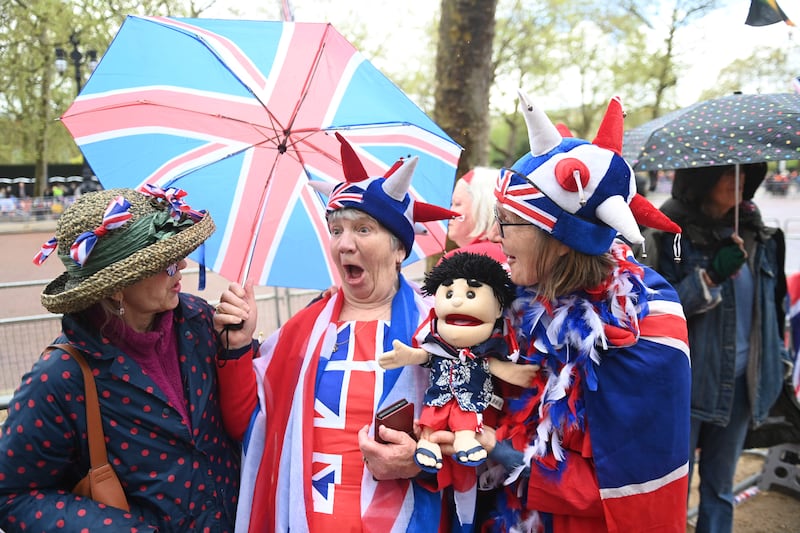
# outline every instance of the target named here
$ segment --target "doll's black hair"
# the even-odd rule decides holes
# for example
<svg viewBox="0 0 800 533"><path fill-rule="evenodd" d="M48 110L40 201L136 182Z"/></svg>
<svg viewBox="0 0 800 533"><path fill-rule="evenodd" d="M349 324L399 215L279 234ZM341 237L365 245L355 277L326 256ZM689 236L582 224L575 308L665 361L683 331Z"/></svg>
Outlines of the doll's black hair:
<svg viewBox="0 0 800 533"><path fill-rule="evenodd" d="M486 255L467 252L458 252L443 260L426 274L422 289L425 294L434 295L441 285L455 279L476 280L491 287L501 306L505 309L512 301L515 294L515 288L507 272L499 262Z"/></svg>

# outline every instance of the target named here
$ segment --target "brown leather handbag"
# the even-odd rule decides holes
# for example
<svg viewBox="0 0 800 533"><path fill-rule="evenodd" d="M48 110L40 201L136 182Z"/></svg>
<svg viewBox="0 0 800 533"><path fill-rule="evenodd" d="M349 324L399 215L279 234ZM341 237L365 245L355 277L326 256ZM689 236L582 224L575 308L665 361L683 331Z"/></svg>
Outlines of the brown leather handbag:
<svg viewBox="0 0 800 533"><path fill-rule="evenodd" d="M100 411L94 378L90 368L83 355L68 344L57 344L47 347L51 349L60 349L68 353L77 361L81 368L84 381L88 440L90 459L90 469L86 476L76 484L72 490L74 494L90 498L106 505L128 511L130 510L127 499L116 473L108 462Z"/></svg>

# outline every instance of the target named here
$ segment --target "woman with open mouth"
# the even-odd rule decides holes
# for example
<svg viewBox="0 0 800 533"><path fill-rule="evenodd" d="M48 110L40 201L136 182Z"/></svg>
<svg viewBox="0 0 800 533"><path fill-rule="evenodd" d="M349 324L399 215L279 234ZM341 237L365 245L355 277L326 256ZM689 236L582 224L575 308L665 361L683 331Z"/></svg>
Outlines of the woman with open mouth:
<svg viewBox="0 0 800 533"><path fill-rule="evenodd" d="M369 177L351 146L339 134L345 182L315 187L328 197L327 212L331 254L342 284L295 315L259 348L251 341L256 322L252 288L232 284L221 298L221 314L216 315L220 326L244 320L242 330L228 332L230 349L220 355L221 390L227 429L244 441L243 476L236 528L252 531L437 531L442 516L441 491L420 489L419 469L414 460L416 441L408 433L374 423L376 412L401 400L413 403L418 418L428 381L427 370L417 365L384 371L376 360L398 339L409 343L419 324L426 318L433 303L401 275L401 264L414 245L415 223L452 218L459 213L413 200L407 192L417 158L408 159L382 177ZM469 510L461 515L471 521L474 497L462 491L454 498Z"/></svg>

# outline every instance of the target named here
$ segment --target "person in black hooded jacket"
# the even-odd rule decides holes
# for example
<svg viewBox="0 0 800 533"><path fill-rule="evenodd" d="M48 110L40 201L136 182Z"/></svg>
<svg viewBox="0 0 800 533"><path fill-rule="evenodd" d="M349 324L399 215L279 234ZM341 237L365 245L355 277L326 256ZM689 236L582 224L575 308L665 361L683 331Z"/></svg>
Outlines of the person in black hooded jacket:
<svg viewBox="0 0 800 533"><path fill-rule="evenodd" d="M784 300L786 289L783 260L785 248L782 230L765 226L758 208L752 199L766 172L766 163L740 165L738 179L735 165L682 169L676 171L670 198L661 207L661 211L682 227L681 240L668 233L650 232L646 237L647 262L662 274L677 290L688 322L689 344L692 362L692 387L690 453L699 450L699 455L690 462L690 477L696 460L700 477L700 501L696 533L732 531L734 502L733 477L748 429L763 424L783 384L785 352L783 348Z"/></svg>

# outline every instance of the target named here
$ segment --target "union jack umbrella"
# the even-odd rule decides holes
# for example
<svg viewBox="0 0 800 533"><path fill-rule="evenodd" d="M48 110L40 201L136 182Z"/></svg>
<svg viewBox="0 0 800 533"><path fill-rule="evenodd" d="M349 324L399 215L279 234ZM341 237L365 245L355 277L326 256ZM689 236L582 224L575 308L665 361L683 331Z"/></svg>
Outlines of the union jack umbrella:
<svg viewBox="0 0 800 533"><path fill-rule="evenodd" d="M174 187L188 191L187 200L193 207L210 211L219 228L205 244L205 264L230 280L252 280L259 285L323 289L338 281L329 253L324 199L308 185L309 180L343 181L339 143L333 132L341 132L356 150L370 176L380 176L401 157L420 157L409 192L417 200L448 207L461 147L329 24L236 20L194 19L128 16L79 96L61 118L105 187ZM407 264L443 250L447 231L443 222L426 223L427 235L419 236Z"/></svg>

